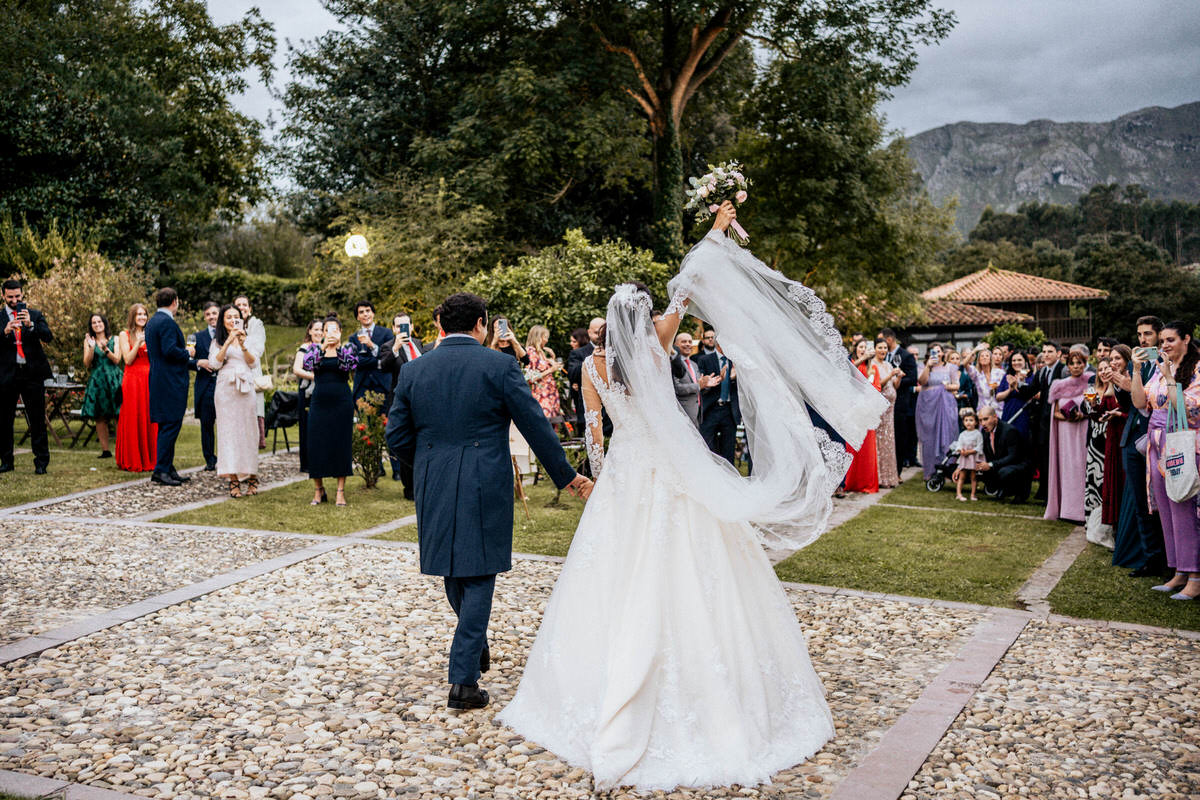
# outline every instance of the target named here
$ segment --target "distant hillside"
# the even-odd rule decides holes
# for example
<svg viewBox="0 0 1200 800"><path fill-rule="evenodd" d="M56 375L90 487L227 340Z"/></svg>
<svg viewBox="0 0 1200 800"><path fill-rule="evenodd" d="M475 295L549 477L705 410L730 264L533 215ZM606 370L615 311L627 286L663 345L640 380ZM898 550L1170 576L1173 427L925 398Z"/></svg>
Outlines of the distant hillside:
<svg viewBox="0 0 1200 800"><path fill-rule="evenodd" d="M959 122L923 132L909 139L909 149L932 197L939 203L951 197L960 198L956 226L965 234L973 227L988 204L998 211L1013 211L1020 203L1032 200L1070 205L1091 186L1102 183L1141 184L1153 199L1200 200L1200 101L1173 108L1149 107L1108 122L1087 123L1038 120L1025 124Z"/></svg>

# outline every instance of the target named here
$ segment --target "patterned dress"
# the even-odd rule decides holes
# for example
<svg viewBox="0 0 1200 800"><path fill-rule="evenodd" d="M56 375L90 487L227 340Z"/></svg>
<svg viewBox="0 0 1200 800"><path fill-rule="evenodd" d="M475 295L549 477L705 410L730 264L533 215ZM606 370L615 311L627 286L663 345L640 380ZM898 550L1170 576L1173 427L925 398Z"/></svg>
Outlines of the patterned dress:
<svg viewBox="0 0 1200 800"><path fill-rule="evenodd" d="M1113 549L1114 540L1111 523L1103 523L1103 500L1106 465L1106 449L1108 421L1101 422L1098 418L1106 409L1100 400L1090 403L1085 400L1081 407L1084 413L1090 417L1088 424L1087 449L1085 480L1085 505L1087 537L1089 541Z"/></svg>
<svg viewBox="0 0 1200 800"><path fill-rule="evenodd" d="M894 410L897 395L897 391L892 381L887 380L880 391L889 402L889 410L883 415L881 423L876 432L876 440L879 482L880 488L889 488L897 486L900 481L895 458L895 439ZM881 366L877 361L874 366L878 374L882 372Z"/></svg>
<svg viewBox="0 0 1200 800"><path fill-rule="evenodd" d="M562 416L560 400L554 373L550 373L529 382L533 396L538 402L547 418L554 419ZM535 348L528 348L527 353L529 364L529 369L537 373L545 372L555 365Z"/></svg>

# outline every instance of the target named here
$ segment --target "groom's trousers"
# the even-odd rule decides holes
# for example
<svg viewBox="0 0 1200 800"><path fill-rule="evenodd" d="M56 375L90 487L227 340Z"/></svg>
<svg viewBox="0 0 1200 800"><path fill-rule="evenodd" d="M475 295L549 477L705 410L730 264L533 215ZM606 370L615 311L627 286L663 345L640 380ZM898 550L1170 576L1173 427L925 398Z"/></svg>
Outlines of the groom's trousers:
<svg viewBox="0 0 1200 800"><path fill-rule="evenodd" d="M490 618L496 575L461 577L446 576L444 580L447 598L458 617L458 621L449 656L449 683L454 684L476 685L480 676L480 658L487 641L487 629Z"/></svg>

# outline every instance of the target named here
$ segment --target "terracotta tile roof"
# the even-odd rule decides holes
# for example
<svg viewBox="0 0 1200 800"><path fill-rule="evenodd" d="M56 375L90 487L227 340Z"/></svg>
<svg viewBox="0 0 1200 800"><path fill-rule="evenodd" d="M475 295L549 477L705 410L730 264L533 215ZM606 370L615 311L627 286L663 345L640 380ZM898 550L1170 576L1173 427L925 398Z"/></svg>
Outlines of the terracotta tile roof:
<svg viewBox="0 0 1200 800"><path fill-rule="evenodd" d="M924 308L924 320L917 325L934 326L980 326L1016 323L1035 322L1034 317L1028 314L945 300L929 302Z"/></svg>
<svg viewBox="0 0 1200 800"><path fill-rule="evenodd" d="M1109 294L1105 291L1070 283L988 266L984 269L942 285L926 290L921 296L928 300L949 300L967 303L989 303L1105 299Z"/></svg>

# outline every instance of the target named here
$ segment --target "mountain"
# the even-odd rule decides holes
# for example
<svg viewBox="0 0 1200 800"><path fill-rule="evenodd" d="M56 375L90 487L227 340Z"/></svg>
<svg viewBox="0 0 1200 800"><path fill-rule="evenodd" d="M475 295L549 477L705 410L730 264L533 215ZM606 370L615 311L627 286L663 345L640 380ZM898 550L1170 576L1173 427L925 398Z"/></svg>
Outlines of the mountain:
<svg viewBox="0 0 1200 800"><path fill-rule="evenodd" d="M1141 184L1152 199L1180 199L1200 202L1200 101L1172 108L1150 107L1121 116L1114 121L1094 123L1038 120L1023 124L959 122L926 131L908 139L909 150L930 194L939 203L956 196L959 200L956 226L964 235L972 229L987 205L998 211L1012 211L1023 202L1035 200L1070 205L1091 187L1100 183Z"/></svg>

